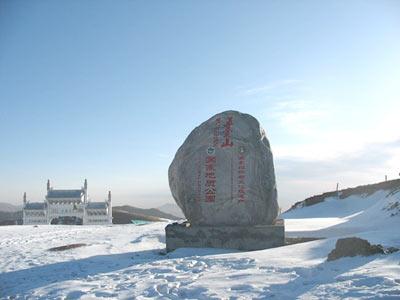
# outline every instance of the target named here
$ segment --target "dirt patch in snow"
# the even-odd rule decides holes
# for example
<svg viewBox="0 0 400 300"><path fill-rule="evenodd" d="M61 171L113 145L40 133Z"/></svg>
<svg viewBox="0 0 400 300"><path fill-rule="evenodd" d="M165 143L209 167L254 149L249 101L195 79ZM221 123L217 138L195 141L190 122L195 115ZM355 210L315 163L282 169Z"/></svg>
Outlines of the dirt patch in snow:
<svg viewBox="0 0 400 300"><path fill-rule="evenodd" d="M74 244L70 244L57 247L54 247L47 250L50 251L63 251L67 250L81 247L86 246L88 245L84 243L76 243Z"/></svg>
<svg viewBox="0 0 400 300"><path fill-rule="evenodd" d="M318 240L323 239L325 238L315 237L286 237L285 240L285 245L290 245L299 243L303 243Z"/></svg>

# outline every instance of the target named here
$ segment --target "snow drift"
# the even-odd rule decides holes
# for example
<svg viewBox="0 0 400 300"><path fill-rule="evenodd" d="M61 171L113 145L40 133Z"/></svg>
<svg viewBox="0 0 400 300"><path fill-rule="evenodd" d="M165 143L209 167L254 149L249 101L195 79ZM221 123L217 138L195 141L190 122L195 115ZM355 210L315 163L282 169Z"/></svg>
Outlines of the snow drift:
<svg viewBox="0 0 400 300"><path fill-rule="evenodd" d="M345 298L374 299L378 298L393 299L400 298L400 253L362 257L343 258L327 263L327 256L334 247L338 238L356 236L384 246L400 247L400 216L399 211L400 191L396 189L377 189L370 193L355 193L343 199L333 196L325 197L323 201L310 206L297 207L283 214L286 221L287 237L326 237L319 240L266 250L247 252L213 249L181 249L165 255L164 223L155 223L143 226L125 225L99 226L4 226L0 228L0 298L33 299L150 299L269 299L322 299ZM52 247L82 243L87 246L61 251L49 251Z"/></svg>

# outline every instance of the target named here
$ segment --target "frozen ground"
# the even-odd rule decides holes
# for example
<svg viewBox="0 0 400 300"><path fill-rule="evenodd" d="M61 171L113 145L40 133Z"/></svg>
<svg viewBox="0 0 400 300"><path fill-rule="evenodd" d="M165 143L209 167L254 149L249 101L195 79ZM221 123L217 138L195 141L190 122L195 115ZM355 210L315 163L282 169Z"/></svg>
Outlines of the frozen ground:
<svg viewBox="0 0 400 300"><path fill-rule="evenodd" d="M358 236L383 245L400 247L400 214L396 214L398 206L392 204L400 201L400 194L381 191L367 197L354 197L344 200L330 199L314 206L298 209L285 214L287 236L326 237L326 239L261 251L245 252L211 249L181 249L164 256L164 228L167 223L156 223L142 226L126 225L102 226L0 226L0 299L92 299L96 298L141 299L153 298L166 299L296 299L341 299L345 298L386 299L400 299L400 252L387 255L378 255L367 257L344 258L333 262L326 262L327 254L333 249L338 236ZM49 248L72 243L85 243L89 246L58 252L49 252Z"/></svg>

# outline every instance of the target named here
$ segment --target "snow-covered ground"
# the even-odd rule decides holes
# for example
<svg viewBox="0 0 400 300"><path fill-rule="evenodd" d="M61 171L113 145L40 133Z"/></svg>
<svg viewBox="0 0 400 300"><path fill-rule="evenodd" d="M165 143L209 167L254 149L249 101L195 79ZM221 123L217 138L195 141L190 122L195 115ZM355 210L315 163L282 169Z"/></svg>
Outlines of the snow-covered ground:
<svg viewBox="0 0 400 300"><path fill-rule="evenodd" d="M358 236L383 245L400 247L400 215L395 203L400 201L400 194L379 191L368 197L353 196L343 200L331 198L320 204L291 211L285 214L287 236L326 237L325 239L266 250L250 252L239 252L232 250L204 249L181 249L165 255L164 223L155 223L143 226L127 225L99 226L5 226L0 228L0 299L92 299L96 298L141 299L154 298L169 299L322 299L367 298L400 299L400 252L387 255L346 258L331 262L326 261L327 254L334 248L337 238L345 236ZM85 243L89 246L52 253L49 248L72 243Z"/></svg>

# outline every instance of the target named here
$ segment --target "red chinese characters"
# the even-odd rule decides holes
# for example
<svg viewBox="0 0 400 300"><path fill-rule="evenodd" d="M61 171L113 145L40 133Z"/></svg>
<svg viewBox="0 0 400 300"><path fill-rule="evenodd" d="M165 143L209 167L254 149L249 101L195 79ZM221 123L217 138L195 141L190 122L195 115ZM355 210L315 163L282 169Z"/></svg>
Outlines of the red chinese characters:
<svg viewBox="0 0 400 300"><path fill-rule="evenodd" d="M224 142L221 146L222 148L227 147L232 147L233 145L233 143L231 139L233 122L233 117L231 116L229 116L225 124L224 133Z"/></svg>
<svg viewBox="0 0 400 300"><path fill-rule="evenodd" d="M205 201L208 202L213 202L215 201L216 193L216 176L215 172L216 164L216 156L214 155L208 155L207 157L206 155L205 174Z"/></svg>
<svg viewBox="0 0 400 300"><path fill-rule="evenodd" d="M221 122L221 118L217 118L215 122L215 126L213 132L213 146L216 147L218 146L219 142L219 135Z"/></svg>
<svg viewBox="0 0 400 300"><path fill-rule="evenodd" d="M207 154L205 164L204 192L205 194L205 202L215 202L216 196L216 163L217 159L215 153L216 149L228 147L232 147L233 145L232 139L233 121L233 116L228 116L225 121L224 125L220 124L224 121L220 117L215 119L215 125L213 129L213 133L212 144L207 150ZM198 184L200 181L198 178Z"/></svg>
<svg viewBox="0 0 400 300"><path fill-rule="evenodd" d="M240 202L244 202L246 197L245 177L246 175L245 155L242 153L239 154L238 165L238 201Z"/></svg>

